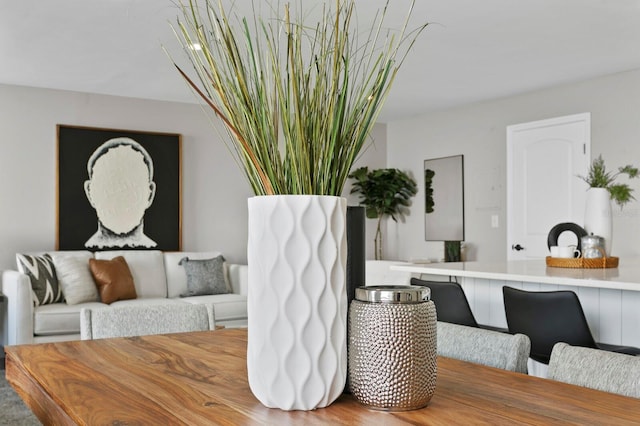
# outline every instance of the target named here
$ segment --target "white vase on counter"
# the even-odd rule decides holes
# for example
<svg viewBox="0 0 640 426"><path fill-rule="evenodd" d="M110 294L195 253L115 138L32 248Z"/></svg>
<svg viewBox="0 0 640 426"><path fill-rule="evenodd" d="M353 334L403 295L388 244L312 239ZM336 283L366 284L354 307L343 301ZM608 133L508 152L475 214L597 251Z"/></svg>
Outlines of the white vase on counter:
<svg viewBox="0 0 640 426"><path fill-rule="evenodd" d="M587 192L584 221L584 226L586 231L589 235L593 234L604 238L605 245L605 249L607 257L611 257L612 237L612 210L610 194L606 188L590 188Z"/></svg>

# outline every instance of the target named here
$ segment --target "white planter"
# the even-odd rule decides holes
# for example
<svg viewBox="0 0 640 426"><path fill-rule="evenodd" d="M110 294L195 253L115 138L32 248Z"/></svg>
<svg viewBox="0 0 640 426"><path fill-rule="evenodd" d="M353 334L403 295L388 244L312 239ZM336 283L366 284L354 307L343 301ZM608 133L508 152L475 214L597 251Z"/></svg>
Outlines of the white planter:
<svg viewBox="0 0 640 426"><path fill-rule="evenodd" d="M247 362L249 386L256 397L266 407L288 410L310 410L327 406L337 399L343 391L347 372L346 326L347 316L346 273L346 199L332 196L276 195L249 198L248 273L248 339Z"/></svg>
<svg viewBox="0 0 640 426"><path fill-rule="evenodd" d="M612 211L610 194L606 188L590 188L587 192L587 196L585 210L584 226L587 233L603 237L605 241L605 248L607 256L611 256L612 238Z"/></svg>

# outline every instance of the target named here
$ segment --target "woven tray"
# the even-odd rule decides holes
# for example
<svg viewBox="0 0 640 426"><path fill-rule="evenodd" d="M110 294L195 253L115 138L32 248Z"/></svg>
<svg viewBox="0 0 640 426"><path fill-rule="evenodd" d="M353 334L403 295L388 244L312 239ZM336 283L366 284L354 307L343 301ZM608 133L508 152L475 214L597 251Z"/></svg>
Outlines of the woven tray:
<svg viewBox="0 0 640 426"><path fill-rule="evenodd" d="M581 258L556 258L548 256L546 258L546 265L550 267L569 268L583 268L587 269L606 268L614 268L618 267L619 257L590 258L589 259Z"/></svg>

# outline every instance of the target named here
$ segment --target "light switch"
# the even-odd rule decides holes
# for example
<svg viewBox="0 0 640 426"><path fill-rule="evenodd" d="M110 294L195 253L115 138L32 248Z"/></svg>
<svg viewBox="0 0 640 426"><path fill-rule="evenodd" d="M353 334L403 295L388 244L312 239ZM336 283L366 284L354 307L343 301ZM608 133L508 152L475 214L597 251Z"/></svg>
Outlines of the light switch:
<svg viewBox="0 0 640 426"><path fill-rule="evenodd" d="M492 215L491 218L491 224L492 228L498 228L499 226L499 216L497 215Z"/></svg>

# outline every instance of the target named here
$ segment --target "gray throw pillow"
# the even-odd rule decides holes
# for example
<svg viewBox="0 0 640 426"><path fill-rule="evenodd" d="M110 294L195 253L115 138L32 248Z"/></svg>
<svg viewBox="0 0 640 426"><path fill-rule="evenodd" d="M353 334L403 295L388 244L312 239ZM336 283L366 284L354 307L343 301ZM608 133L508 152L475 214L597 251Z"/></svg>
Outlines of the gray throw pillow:
<svg viewBox="0 0 640 426"><path fill-rule="evenodd" d="M46 254L42 256L20 254L16 254L16 258L18 271L26 275L30 278L32 291L36 305L42 305L61 302L65 300L59 285L54 264L50 255Z"/></svg>
<svg viewBox="0 0 640 426"><path fill-rule="evenodd" d="M211 259L200 260L184 257L179 261L179 265L183 266L185 270L187 278L187 292L180 295L182 297L186 297L202 295L227 294L229 292L226 280L224 264L225 258L221 255Z"/></svg>

